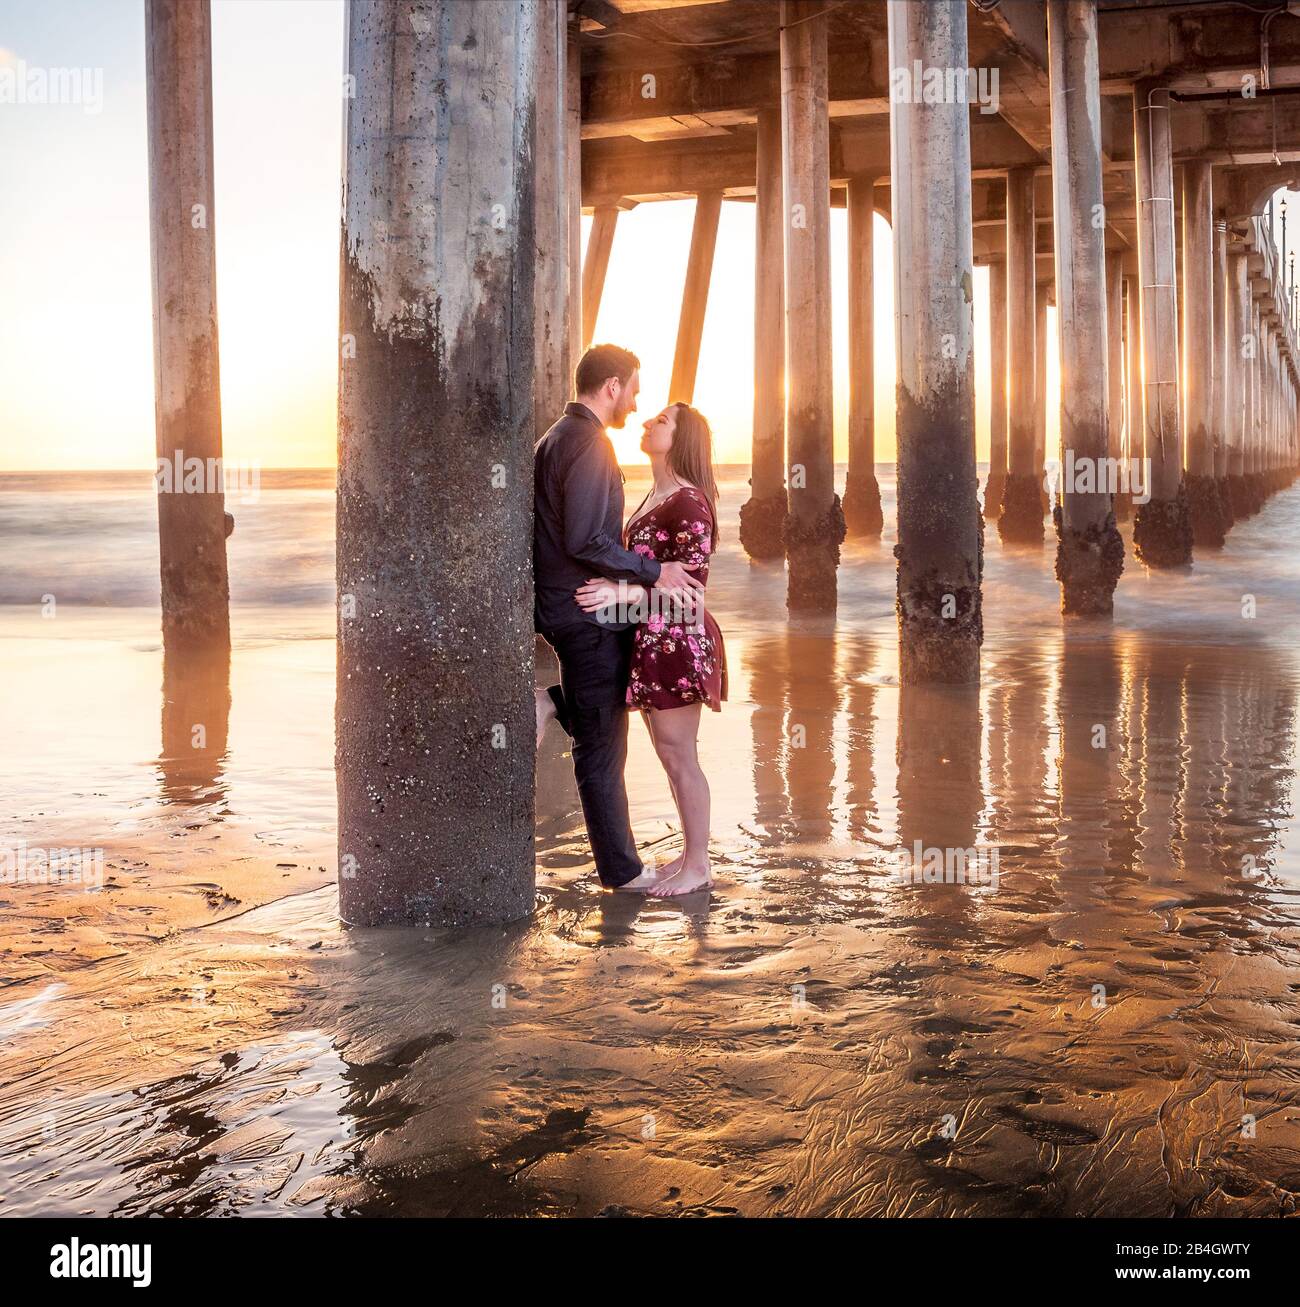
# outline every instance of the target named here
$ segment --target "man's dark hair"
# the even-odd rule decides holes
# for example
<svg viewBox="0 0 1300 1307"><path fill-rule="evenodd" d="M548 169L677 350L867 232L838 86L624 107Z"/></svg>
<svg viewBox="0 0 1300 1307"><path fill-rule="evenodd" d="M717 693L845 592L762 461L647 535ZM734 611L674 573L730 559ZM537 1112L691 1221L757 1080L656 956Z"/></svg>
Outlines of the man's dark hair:
<svg viewBox="0 0 1300 1307"><path fill-rule="evenodd" d="M632 352L612 344L600 344L589 347L581 357L575 372L575 391L576 395L595 394L611 376L624 385L640 366L640 360Z"/></svg>

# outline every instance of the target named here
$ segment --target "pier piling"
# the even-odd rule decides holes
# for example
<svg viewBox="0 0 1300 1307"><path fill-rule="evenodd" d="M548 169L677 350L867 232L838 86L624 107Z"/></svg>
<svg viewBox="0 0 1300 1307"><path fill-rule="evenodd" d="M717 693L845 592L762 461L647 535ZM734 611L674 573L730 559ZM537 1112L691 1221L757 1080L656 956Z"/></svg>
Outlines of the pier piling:
<svg viewBox="0 0 1300 1307"><path fill-rule="evenodd" d="M1113 607L1113 593L1123 567L1123 544L1112 512L1110 489L1101 478L1110 452L1105 231L1093 218L1102 207L1101 116L1097 69L1097 18L1095 0L1049 0L1047 11L1051 87L1055 277L1060 366L1061 490L1054 513L1058 537L1056 572L1062 588L1062 610L1069 615L1110 615Z"/></svg>
<svg viewBox="0 0 1300 1307"><path fill-rule="evenodd" d="M784 557L787 498L785 482L785 316L784 293L784 209L781 144L781 111L777 105L768 105L758 109L756 142L754 381L750 499L740 509L740 540L750 556L759 560Z"/></svg>
<svg viewBox="0 0 1300 1307"><path fill-rule="evenodd" d="M156 451L162 626L167 644L230 648L230 634L216 287L210 6L207 0L148 0L145 10L147 114L155 388Z"/></svg>
<svg viewBox="0 0 1300 1307"><path fill-rule="evenodd" d="M340 909L352 924L483 924L511 920L532 910L534 876L534 745L531 532L535 338L535 213L539 166L538 95L548 18L539 4L465 5L444 0L377 0L348 8L347 53L356 96L346 102L340 323L355 352L345 351L340 373L337 515L338 656L336 715Z"/></svg>
<svg viewBox="0 0 1300 1307"><path fill-rule="evenodd" d="M894 99L891 105L897 388L898 481L897 607L900 635L900 679L903 684L977 682L983 633L981 596L983 527L978 501L974 437L973 278L970 171L970 114L964 103L923 102L919 96ZM964 0L919 5L893 0L888 6L890 61L892 67L964 67L967 62L967 20Z"/></svg>
<svg viewBox="0 0 1300 1307"><path fill-rule="evenodd" d="M819 0L782 0L780 43L784 196L788 491L789 513L786 524L787 604L791 612L834 613L837 602L837 568L846 528L842 506L834 485L828 88L826 10Z"/></svg>

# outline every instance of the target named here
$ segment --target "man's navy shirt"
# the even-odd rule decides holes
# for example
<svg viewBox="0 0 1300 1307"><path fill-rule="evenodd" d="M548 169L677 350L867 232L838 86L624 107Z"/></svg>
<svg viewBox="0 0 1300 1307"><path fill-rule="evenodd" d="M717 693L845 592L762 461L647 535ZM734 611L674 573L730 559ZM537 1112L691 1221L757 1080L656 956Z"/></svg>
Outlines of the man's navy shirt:
<svg viewBox="0 0 1300 1307"><path fill-rule="evenodd" d="M535 626L539 631L553 630L585 620L618 629L628 623L599 622L597 613L584 613L574 598L576 589L593 577L632 581L651 586L659 579L660 563L622 547L624 502L623 479L610 441L596 415L582 403L568 403L563 416L539 439L534 452L535 494L534 538Z"/></svg>

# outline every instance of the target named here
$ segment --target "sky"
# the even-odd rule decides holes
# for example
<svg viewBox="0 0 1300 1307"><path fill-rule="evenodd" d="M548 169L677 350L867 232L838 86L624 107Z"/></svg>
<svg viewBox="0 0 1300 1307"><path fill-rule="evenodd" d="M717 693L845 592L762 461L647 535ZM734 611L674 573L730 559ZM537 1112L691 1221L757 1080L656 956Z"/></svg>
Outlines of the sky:
<svg viewBox="0 0 1300 1307"><path fill-rule="evenodd" d="M102 70L102 97L77 105L0 104L0 278L7 310L0 317L0 470L151 468L154 455L143 0L0 0L0 64ZM224 448L227 461L264 467L331 466L335 462L343 0L214 0L212 4L218 301ZM620 217L595 336L633 348L643 360L642 405L646 417L666 399L694 205L683 201L642 205ZM712 421L718 462L748 462L752 414L753 204L724 203L694 402ZM888 225L877 218L875 247L877 459L894 459L893 279ZM837 459L846 456L847 354L847 225L844 210L831 211ZM987 276L976 270L977 456L987 457ZM636 425L613 435L622 461L641 462Z"/></svg>

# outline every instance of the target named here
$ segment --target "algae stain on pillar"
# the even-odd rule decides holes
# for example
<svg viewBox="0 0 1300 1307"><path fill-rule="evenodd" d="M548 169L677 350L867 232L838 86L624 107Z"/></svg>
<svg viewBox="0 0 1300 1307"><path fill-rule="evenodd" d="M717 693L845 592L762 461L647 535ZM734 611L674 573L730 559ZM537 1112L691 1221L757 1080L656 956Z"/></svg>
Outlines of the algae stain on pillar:
<svg viewBox="0 0 1300 1307"><path fill-rule="evenodd" d="M338 643L336 729L341 913L350 924L476 924L508 921L530 911L534 892L534 731L532 701L531 454L534 435L536 98L544 39L537 5L378 1L348 8L347 52L356 93L346 106L342 266L337 523Z"/></svg>

